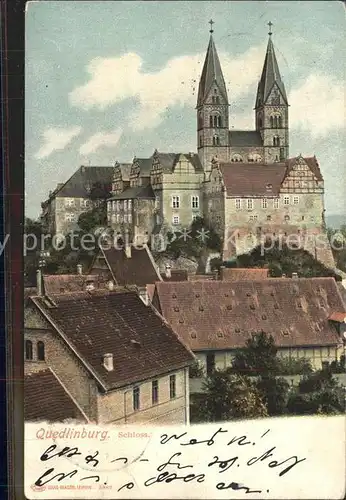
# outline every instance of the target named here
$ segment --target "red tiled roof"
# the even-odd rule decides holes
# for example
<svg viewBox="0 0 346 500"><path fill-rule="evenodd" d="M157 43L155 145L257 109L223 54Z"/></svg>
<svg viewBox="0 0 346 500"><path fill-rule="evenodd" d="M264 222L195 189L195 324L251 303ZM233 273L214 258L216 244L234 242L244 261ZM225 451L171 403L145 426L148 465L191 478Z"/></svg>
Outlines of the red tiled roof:
<svg viewBox="0 0 346 500"><path fill-rule="evenodd" d="M264 279L268 279L269 269L263 268L228 268L222 267L220 270L220 277L222 281L257 280Z"/></svg>
<svg viewBox="0 0 346 500"><path fill-rule="evenodd" d="M241 163L233 162L231 163L220 163L219 168L221 172L226 190L227 196L260 196L279 196L280 187L285 177L287 166L283 163L268 164L250 163Z"/></svg>
<svg viewBox="0 0 346 500"><path fill-rule="evenodd" d="M215 274L214 273L212 274L189 274L188 276L188 280L191 281L207 281L216 280L217 278Z"/></svg>
<svg viewBox="0 0 346 500"><path fill-rule="evenodd" d="M36 421L59 422L70 419L86 422L87 420L74 402L65 390L55 375L49 368L26 376L24 382L24 412L26 421Z"/></svg>
<svg viewBox="0 0 346 500"><path fill-rule="evenodd" d="M334 345L338 343L338 333L328 318L333 311L346 311L334 278L315 278L305 279L269 278L264 280L248 281L203 281L175 283L163 282L157 283L153 301L155 305L184 342L194 351L209 349L231 349L243 347L252 332L264 331L273 336L277 346L313 346Z"/></svg>
<svg viewBox="0 0 346 500"><path fill-rule="evenodd" d="M148 284L157 282L162 280L158 272L154 261L147 246L143 246L143 248L136 248L131 245L131 257L128 257L124 249L111 248L109 249L101 249L100 253L96 259L101 259L103 257L111 270L115 283L122 286L129 285L145 286ZM95 262L92 267L95 267L96 261Z"/></svg>
<svg viewBox="0 0 346 500"><path fill-rule="evenodd" d="M135 291L116 291L96 290L92 292L81 292L73 294L62 294L51 297L54 302L52 307L44 297L31 298L60 334L76 352L89 371L105 390L109 390L188 366L193 360L193 356L179 340L177 336L151 306L146 306ZM114 370L109 372L103 367L103 356L107 353L113 354Z"/></svg>
<svg viewBox="0 0 346 500"><path fill-rule="evenodd" d="M188 272L185 268L185 270L176 269L172 269L170 270L171 276L169 277L167 277L165 273L161 273L161 275L164 281L186 281L188 278Z"/></svg>
<svg viewBox="0 0 346 500"><path fill-rule="evenodd" d="M329 318L332 321L338 322L342 323L345 322L346 318L346 313L335 312L331 314Z"/></svg>
<svg viewBox="0 0 346 500"><path fill-rule="evenodd" d="M100 286L104 286L104 280L100 280L98 276L94 274L92 275L74 274L68 274L66 275L43 275L43 284L46 295L50 295L68 292L76 292L85 290L86 285L90 283L94 284L95 288L99 288Z"/></svg>

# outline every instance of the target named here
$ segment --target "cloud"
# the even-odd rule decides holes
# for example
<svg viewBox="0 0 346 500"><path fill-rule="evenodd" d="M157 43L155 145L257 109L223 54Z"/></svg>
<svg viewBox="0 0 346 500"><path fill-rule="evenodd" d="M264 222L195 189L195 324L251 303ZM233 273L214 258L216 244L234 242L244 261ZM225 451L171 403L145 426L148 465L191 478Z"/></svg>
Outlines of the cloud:
<svg viewBox="0 0 346 500"><path fill-rule="evenodd" d="M118 58L94 58L86 68L90 78L87 83L74 89L69 95L71 105L87 110L94 108L103 110L126 99L134 98L136 102L134 109L129 117L129 125L136 130L141 130L158 126L164 118L165 111L174 106L195 106L198 88L198 82L206 53L176 57L169 60L163 68L156 72L146 73L142 70L143 61L136 53L128 53ZM264 46L251 48L240 56L231 58L229 54L220 53L220 58L227 87L231 86L230 99L234 99L249 92L250 88L258 81L264 57Z"/></svg>
<svg viewBox="0 0 346 500"><path fill-rule="evenodd" d="M117 129L108 133L100 132L93 135L80 147L79 152L82 155L87 155L96 152L99 148L106 147L113 147L117 144L120 139L122 135L122 129Z"/></svg>
<svg viewBox="0 0 346 500"><path fill-rule="evenodd" d="M60 151L64 149L71 141L81 133L82 129L80 126L75 126L68 128L55 128L51 127L44 131L43 134L44 143L35 155L35 158L40 160L48 157L55 151Z"/></svg>
<svg viewBox="0 0 346 500"><path fill-rule="evenodd" d="M288 97L290 108L290 126L294 129L299 129L309 131L312 137L316 138L325 136L332 131L345 127L345 103L344 88L343 84L330 76L319 74L310 74L302 84L298 87L293 89Z"/></svg>

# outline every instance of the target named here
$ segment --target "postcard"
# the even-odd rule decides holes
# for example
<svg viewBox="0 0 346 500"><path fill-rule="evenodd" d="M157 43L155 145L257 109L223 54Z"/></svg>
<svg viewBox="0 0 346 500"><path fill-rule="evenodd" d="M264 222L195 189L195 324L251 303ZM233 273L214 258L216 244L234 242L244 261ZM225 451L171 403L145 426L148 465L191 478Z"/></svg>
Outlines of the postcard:
<svg viewBox="0 0 346 500"><path fill-rule="evenodd" d="M25 149L24 300L24 490L27 499L216 498L345 499L346 207L343 146L345 136L343 54L345 31L344 6L341 2L156 2L28 1L25 12Z"/></svg>

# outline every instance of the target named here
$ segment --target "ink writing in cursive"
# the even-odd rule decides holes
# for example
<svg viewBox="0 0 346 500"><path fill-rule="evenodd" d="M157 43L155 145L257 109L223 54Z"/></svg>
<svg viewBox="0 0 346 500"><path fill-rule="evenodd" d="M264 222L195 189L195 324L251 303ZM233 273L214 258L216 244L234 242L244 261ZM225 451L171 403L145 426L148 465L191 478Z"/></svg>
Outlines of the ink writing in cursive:
<svg viewBox="0 0 346 500"><path fill-rule="evenodd" d="M246 494L251 493L260 493L263 491L261 490L252 490L248 487L247 486L243 486L235 482L232 482L227 485L223 482L221 482L216 485L216 488L219 490L231 489L234 490L245 490L245 492Z"/></svg>
<svg viewBox="0 0 346 500"><path fill-rule="evenodd" d="M144 484L146 487L151 486L157 483L169 483L175 480L180 480L186 482L190 482L195 480L199 483L204 482L205 476L204 474L195 474L191 473L184 476L184 475L179 476L174 472L171 473L167 471L162 472L165 468L169 466L173 466L180 470L188 468L193 468L193 465L183 465L178 461L172 461L173 458L183 455L179 452L173 454L169 459L169 460L159 465L156 470L160 472L156 477L152 477L146 480Z"/></svg>
<svg viewBox="0 0 346 500"><path fill-rule="evenodd" d="M222 433L227 433L228 431L221 428L219 428L212 436L211 438L204 440L198 441L198 440L194 438L190 439L190 441L186 443L181 443L181 446L184 446L193 445L206 443L209 446L213 445L215 443L214 438L217 434Z"/></svg>
<svg viewBox="0 0 346 500"><path fill-rule="evenodd" d="M227 460L219 460L219 456L215 456L213 461L208 464L208 467L210 467L214 465L218 465L221 470L219 471L220 473L224 472L230 468L238 459L238 457L233 457Z"/></svg>
<svg viewBox="0 0 346 500"><path fill-rule="evenodd" d="M290 465L280 472L279 475L280 477L290 471L293 467L302 462L306 460L306 458L298 459L297 455L294 455L280 462L276 460L269 462L268 467L271 468L275 468L287 463L290 462ZM275 446L268 450L258 457L253 457L247 461L247 465L250 466L260 461L261 462L273 456L273 452L276 448Z"/></svg>

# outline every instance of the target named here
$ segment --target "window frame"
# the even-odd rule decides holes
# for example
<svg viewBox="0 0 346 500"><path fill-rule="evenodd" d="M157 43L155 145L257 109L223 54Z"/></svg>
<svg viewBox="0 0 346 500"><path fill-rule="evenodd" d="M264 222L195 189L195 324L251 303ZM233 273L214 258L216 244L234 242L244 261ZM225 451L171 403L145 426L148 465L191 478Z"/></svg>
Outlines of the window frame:
<svg viewBox="0 0 346 500"><path fill-rule="evenodd" d="M248 198L247 201L247 210L253 210L253 200L252 198Z"/></svg>
<svg viewBox="0 0 346 500"><path fill-rule="evenodd" d="M173 209L179 209L180 207L180 196L178 195L172 195L171 205Z"/></svg>
<svg viewBox="0 0 346 500"><path fill-rule="evenodd" d="M135 412L140 410L140 387L138 386L134 386L132 392L132 401L133 411Z"/></svg>
<svg viewBox="0 0 346 500"><path fill-rule="evenodd" d="M26 339L25 342L25 360L30 361L34 360L33 359L33 343L30 339ZM29 356L28 354L29 352Z"/></svg>
<svg viewBox="0 0 346 500"><path fill-rule="evenodd" d="M241 199L237 198L239 199L235 199L235 208L236 210L240 210L241 208Z"/></svg>
<svg viewBox="0 0 346 500"><path fill-rule="evenodd" d="M201 208L199 206L199 196L197 195L192 195L191 198L191 208L193 209L197 209Z"/></svg>
<svg viewBox="0 0 346 500"><path fill-rule="evenodd" d="M40 361L45 361L45 345L43 341L38 341L37 344L36 348L37 354L37 360Z"/></svg>
<svg viewBox="0 0 346 500"><path fill-rule="evenodd" d="M154 405L158 404L159 400L159 386L158 379L152 381L152 405Z"/></svg>
<svg viewBox="0 0 346 500"><path fill-rule="evenodd" d="M175 225L179 225L180 223L180 219L179 215L173 215L172 218L172 224ZM174 220L177 219L177 221Z"/></svg>
<svg viewBox="0 0 346 500"><path fill-rule="evenodd" d="M176 374L172 374L171 376L170 374L169 384L169 388L170 400L174 399L177 397L176 382Z"/></svg>

